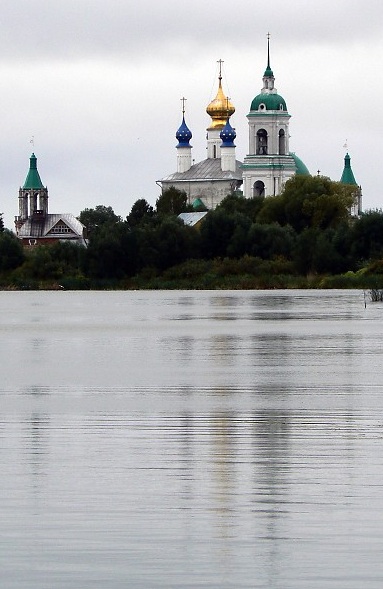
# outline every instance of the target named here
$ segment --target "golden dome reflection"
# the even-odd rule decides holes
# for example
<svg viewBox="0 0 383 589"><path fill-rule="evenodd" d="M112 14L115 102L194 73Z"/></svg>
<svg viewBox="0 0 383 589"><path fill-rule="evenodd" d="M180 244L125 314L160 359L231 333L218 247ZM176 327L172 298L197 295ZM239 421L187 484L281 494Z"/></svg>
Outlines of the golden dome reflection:
<svg viewBox="0 0 383 589"><path fill-rule="evenodd" d="M208 128L208 130L217 129L222 129L225 125L228 118L235 112L235 108L228 98L225 95L222 89L222 78L219 74L219 85L216 97L209 104L206 109L207 114L212 118L212 122Z"/></svg>

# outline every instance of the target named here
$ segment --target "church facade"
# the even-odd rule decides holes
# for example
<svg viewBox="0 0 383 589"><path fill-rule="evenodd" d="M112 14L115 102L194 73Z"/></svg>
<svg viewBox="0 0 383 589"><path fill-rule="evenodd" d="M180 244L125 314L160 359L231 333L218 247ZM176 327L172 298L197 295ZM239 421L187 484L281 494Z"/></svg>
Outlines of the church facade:
<svg viewBox="0 0 383 589"><path fill-rule="evenodd" d="M235 108L225 95L222 88L222 77L220 68L217 95L205 110L212 119L207 129L207 159L195 164L192 163L192 147L189 143L193 136L185 121L185 110L183 105L183 112L182 123L176 133L177 145L177 171L159 181L163 191L173 186L178 189L187 192L188 202L197 208L201 207L210 209L214 208L229 194L238 190L242 184L242 163L236 159L234 139L236 138L236 133L230 123L230 116L235 112Z"/></svg>

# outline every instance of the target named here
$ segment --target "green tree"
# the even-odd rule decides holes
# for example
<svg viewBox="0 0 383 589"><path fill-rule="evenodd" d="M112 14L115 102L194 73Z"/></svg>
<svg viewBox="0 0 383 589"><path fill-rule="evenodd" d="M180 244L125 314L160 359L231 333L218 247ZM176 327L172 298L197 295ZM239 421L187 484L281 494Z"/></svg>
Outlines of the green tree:
<svg viewBox="0 0 383 589"><path fill-rule="evenodd" d="M162 195L157 199L156 204L156 209L158 214L165 215L178 215L183 212L187 211L187 196L186 192L176 189L173 185L171 187L163 191Z"/></svg>
<svg viewBox="0 0 383 589"><path fill-rule="evenodd" d="M185 261L190 258L198 258L200 254L200 235L197 230L184 224L179 220L173 217L163 217L156 224L141 226L138 228L136 234L138 243L139 255L139 264L140 268L149 267L161 271Z"/></svg>
<svg viewBox="0 0 383 589"><path fill-rule="evenodd" d="M0 272L6 272L14 269L20 266L24 261L25 257L23 248L19 239L12 233L5 229L0 234Z"/></svg>
<svg viewBox="0 0 383 589"><path fill-rule="evenodd" d="M4 226L3 215L4 214L0 213L0 233L4 232Z"/></svg>
<svg viewBox="0 0 383 589"><path fill-rule="evenodd" d="M383 211L368 211L361 215L361 217L355 221L351 229L351 252L355 259L362 260L377 259L383 257Z"/></svg>
<svg viewBox="0 0 383 589"><path fill-rule="evenodd" d="M258 197L246 198L240 195L234 193L227 196L221 201L217 207L217 209L222 210L229 214L240 213L248 217L251 221L255 220L264 203L264 197Z"/></svg>
<svg viewBox="0 0 383 589"><path fill-rule="evenodd" d="M130 230L129 225L125 222L115 224L113 228L106 224L95 233L88 246L84 260L84 270L91 278L108 279L120 279L127 276L131 276L136 272L138 260L138 256L136 234Z"/></svg>
<svg viewBox="0 0 383 589"><path fill-rule="evenodd" d="M350 210L354 200L354 188L331 180L322 176L302 176L296 175L286 183L284 191L279 196L266 198L257 218L258 222L267 223L277 222L281 225L291 225L295 231L300 232L307 228L314 227L324 230L330 227L334 228L350 217Z"/></svg>
<svg viewBox="0 0 383 589"><path fill-rule="evenodd" d="M227 212L223 209L218 208L209 212L204 219L200 231L202 243L202 250L203 256L207 258L224 257L227 255L227 249L235 231L236 227L236 222L238 219L235 215L226 213Z"/></svg>
<svg viewBox="0 0 383 589"><path fill-rule="evenodd" d="M81 212L78 218L81 223L86 227L87 237L90 238L102 227L106 225L112 226L121 221L121 217L115 214L113 208L110 206L98 205L94 208L87 208L82 211Z"/></svg>
<svg viewBox="0 0 383 589"><path fill-rule="evenodd" d="M135 227L140 224L144 222L150 221L154 215L154 211L152 206L144 199L139 199L134 203L128 216L126 220L130 227Z"/></svg>
<svg viewBox="0 0 383 589"><path fill-rule="evenodd" d="M249 253L254 256L264 259L272 259L278 257L283 257L287 259L291 258L292 253L296 240L296 234L292 227L288 225L282 227L276 223L272 224L267 224L253 223L250 229L249 236Z"/></svg>

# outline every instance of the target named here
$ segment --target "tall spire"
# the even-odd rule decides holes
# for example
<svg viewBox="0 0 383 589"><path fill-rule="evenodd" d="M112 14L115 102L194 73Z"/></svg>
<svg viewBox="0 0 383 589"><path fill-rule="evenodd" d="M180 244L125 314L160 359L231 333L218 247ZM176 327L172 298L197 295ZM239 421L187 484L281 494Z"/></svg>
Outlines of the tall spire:
<svg viewBox="0 0 383 589"><path fill-rule="evenodd" d="M355 185L358 186L357 182L356 182L351 166L351 159L348 153L349 152L347 152L344 158L344 167L342 175L340 181L343 184Z"/></svg>
<svg viewBox="0 0 383 589"><path fill-rule="evenodd" d="M44 187L37 169L37 158L33 152L30 158L30 167L25 181L22 189L40 189Z"/></svg>
<svg viewBox="0 0 383 589"><path fill-rule="evenodd" d="M273 77L273 72L270 65L270 33L267 33L267 66L264 75L264 77L269 77L267 78Z"/></svg>

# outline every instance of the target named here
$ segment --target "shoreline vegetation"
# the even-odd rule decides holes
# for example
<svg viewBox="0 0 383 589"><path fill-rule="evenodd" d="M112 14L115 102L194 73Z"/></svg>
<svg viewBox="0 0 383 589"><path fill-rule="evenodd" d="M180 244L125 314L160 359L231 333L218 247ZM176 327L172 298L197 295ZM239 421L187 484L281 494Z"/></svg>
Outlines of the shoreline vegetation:
<svg viewBox="0 0 383 589"><path fill-rule="evenodd" d="M161 273L153 268L144 268L142 272L132 277L125 277L118 280L105 278L90 278L80 274L59 276L54 279L20 277L16 276L0 277L0 290L16 291L35 290L49 290L53 291L68 290L261 290L284 289L360 289L371 292L372 300L379 300L379 294L383 286L383 275L379 273L371 273L367 267L355 272L349 271L343 274L330 275L313 273L305 276L296 274L292 266L284 260L276 260L268 262L248 256L238 260L228 258L209 260L189 260L182 264L167 269Z"/></svg>
<svg viewBox="0 0 383 589"><path fill-rule="evenodd" d="M185 193L172 187L162 193L153 208L145 199L137 200L124 220L109 206L98 205L93 209L83 209L78 218L86 229L87 248L63 239L49 245L39 245L23 248L18 238L3 226L0 214L0 290L129 290L328 289L360 289L377 293L383 288L383 211L366 211L355 217L350 214L355 198L355 186L348 186L321 176L296 176L287 182L283 192L279 196L245 198L235 193L228 195L214 210L210 210L198 224L190 226L180 221L179 214L193 211Z"/></svg>

